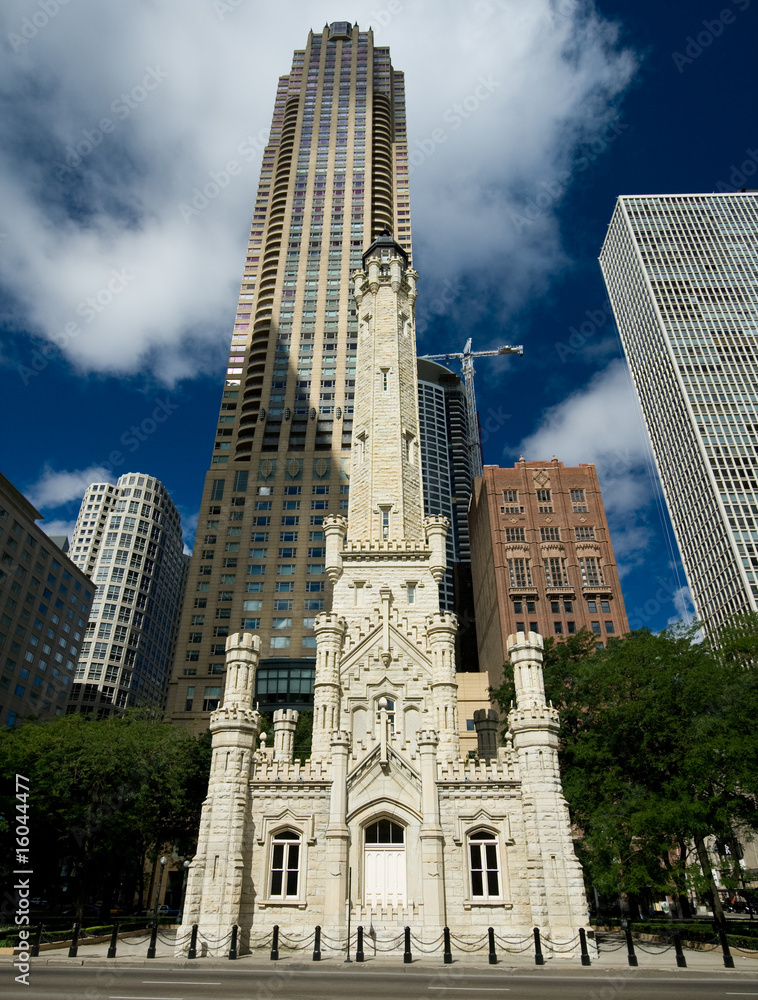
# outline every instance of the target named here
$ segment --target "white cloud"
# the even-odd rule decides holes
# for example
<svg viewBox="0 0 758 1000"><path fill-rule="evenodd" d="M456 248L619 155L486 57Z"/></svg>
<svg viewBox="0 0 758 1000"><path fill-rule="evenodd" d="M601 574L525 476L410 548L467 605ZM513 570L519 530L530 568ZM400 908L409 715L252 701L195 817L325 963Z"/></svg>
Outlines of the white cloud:
<svg viewBox="0 0 758 1000"><path fill-rule="evenodd" d="M658 481L644 424L626 364L619 359L591 378L590 382L544 413L537 429L521 442L516 452L528 461L551 458L554 454L566 465L577 465L583 462L596 465L604 502L613 535L614 552L622 574L640 563L652 537L652 530L646 522L649 517L658 517L654 506L659 502Z"/></svg>
<svg viewBox="0 0 758 1000"><path fill-rule="evenodd" d="M65 536L71 539L76 522L75 520L54 519L45 522L39 525L48 537L55 536Z"/></svg>
<svg viewBox="0 0 758 1000"><path fill-rule="evenodd" d="M192 554L193 547L200 514L199 510L192 513L186 513L180 509L181 522L181 526L184 543L184 553L188 555Z"/></svg>
<svg viewBox="0 0 758 1000"><path fill-rule="evenodd" d="M691 592L688 586L682 586L677 589L673 596L673 602L677 610L677 614L668 619L668 625L674 625L682 621L687 625L691 624L695 617L695 610Z"/></svg>
<svg viewBox="0 0 758 1000"><path fill-rule="evenodd" d="M256 188L260 154L240 154L241 143L268 127L278 75L289 71L292 49L305 45L307 30L335 17L332 2L294 0L283 10L249 1L237 5L188 0L180 6L147 4L115 5L79 0L61 7L33 37L11 44L0 69L6 112L0 146L0 186L4 204L2 281L12 300L5 317L15 326L61 343L65 355L82 371L129 373L148 367L166 383L222 365ZM403 0L396 15L371 0L356 0L350 13L363 28L373 23L377 44L390 44L394 66L406 71L417 262L426 273L423 291L432 297L445 280L462 277L465 293L451 310L498 307L504 320L566 262L555 215L570 176L584 169L583 143L599 151L616 137L606 127L636 67L633 56L619 50L617 28L580 0L484 0L470 5L447 0ZM186 223L178 207L213 178L221 178L218 195ZM4 6L5 37L18 33L31 8L26 0L9 0ZM231 159L240 163L240 174L221 177Z"/></svg>
<svg viewBox="0 0 758 1000"><path fill-rule="evenodd" d="M26 494L31 503L40 510L57 508L73 501L80 502L88 486L95 482L115 483L115 479L110 471L102 467L94 466L85 469L68 471L56 471L47 463L40 478L26 490ZM44 529L49 533L47 525Z"/></svg>

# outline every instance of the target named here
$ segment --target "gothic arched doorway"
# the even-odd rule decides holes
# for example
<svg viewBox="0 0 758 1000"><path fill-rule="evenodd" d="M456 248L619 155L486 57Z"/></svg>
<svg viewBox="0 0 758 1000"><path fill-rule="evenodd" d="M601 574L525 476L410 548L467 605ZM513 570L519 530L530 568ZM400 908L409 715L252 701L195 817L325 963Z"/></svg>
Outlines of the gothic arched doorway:
<svg viewBox="0 0 758 1000"><path fill-rule="evenodd" d="M406 899L406 872L404 828L388 819L382 819L364 828L364 897L366 905L377 906L404 906Z"/></svg>

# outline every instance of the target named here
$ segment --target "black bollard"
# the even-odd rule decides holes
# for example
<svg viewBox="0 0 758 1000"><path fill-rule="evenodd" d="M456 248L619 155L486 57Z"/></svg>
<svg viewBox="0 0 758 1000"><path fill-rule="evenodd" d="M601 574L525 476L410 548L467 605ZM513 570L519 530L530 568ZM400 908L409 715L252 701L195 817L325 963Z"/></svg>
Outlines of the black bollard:
<svg viewBox="0 0 758 1000"><path fill-rule="evenodd" d="M450 936L450 932L449 927L445 926L443 930L444 941L443 964L452 964L452 958Z"/></svg>
<svg viewBox="0 0 758 1000"><path fill-rule="evenodd" d="M586 936L584 928L580 927L579 931L581 955L581 966L590 966L591 963L587 947Z"/></svg>
<svg viewBox="0 0 758 1000"><path fill-rule="evenodd" d="M535 965L540 966L544 966L544 957L541 949L540 934L539 928L535 927L533 932L535 945Z"/></svg>
<svg viewBox="0 0 758 1000"><path fill-rule="evenodd" d="M151 932L150 941L146 957L149 959L155 959L156 955L156 948L158 929L158 922L157 919L153 921Z"/></svg>
<svg viewBox="0 0 758 1000"><path fill-rule="evenodd" d="M404 953L403 960L404 964L408 964L412 963L411 944L411 940L410 938L411 934L410 927L406 925L404 933Z"/></svg>
<svg viewBox="0 0 758 1000"><path fill-rule="evenodd" d="M626 922L625 932L627 949L628 955L627 954L628 964L631 967L638 967L638 961L635 952L631 929L628 922Z"/></svg>
<svg viewBox="0 0 758 1000"><path fill-rule="evenodd" d="M69 949L68 957L72 958L77 957L78 949L78 943L81 925L79 921L76 921L74 926L72 943Z"/></svg>
<svg viewBox="0 0 758 1000"><path fill-rule="evenodd" d="M279 960L278 942L279 938L279 925L274 925L273 930L272 946L270 954L270 960Z"/></svg>
<svg viewBox="0 0 758 1000"><path fill-rule="evenodd" d="M357 929L357 937L356 962L359 963L364 963L363 931L363 926L359 925Z"/></svg>
<svg viewBox="0 0 758 1000"><path fill-rule="evenodd" d="M687 963L683 952L680 935L678 931L673 931L672 938L676 956L676 963L678 968L687 968Z"/></svg>
<svg viewBox="0 0 758 1000"><path fill-rule="evenodd" d="M113 926L112 936L107 954L107 958L116 958L117 945L119 926L117 920Z"/></svg>
<svg viewBox="0 0 758 1000"><path fill-rule="evenodd" d="M30 953L31 957L38 957L40 948L41 937L43 929L43 923L39 922L37 925L34 940L32 944Z"/></svg>
<svg viewBox="0 0 758 1000"><path fill-rule="evenodd" d="M234 924L232 930L231 944L228 956L229 960L236 960L238 956L237 951L238 929L238 925Z"/></svg>
<svg viewBox="0 0 758 1000"><path fill-rule="evenodd" d="M191 939L187 959L196 959L197 955L198 924L192 924Z"/></svg>
<svg viewBox="0 0 758 1000"><path fill-rule="evenodd" d="M317 925L315 928L314 946L312 958L313 961L321 961L321 926Z"/></svg>
<svg viewBox="0 0 758 1000"><path fill-rule="evenodd" d="M497 957L495 949L495 935L494 928L490 927L488 929L489 957L488 960L490 965L497 964Z"/></svg>
<svg viewBox="0 0 758 1000"><path fill-rule="evenodd" d="M723 954L723 963L725 968L732 969L734 968L734 960L731 955L725 932L723 927L719 922L718 927L718 932Z"/></svg>

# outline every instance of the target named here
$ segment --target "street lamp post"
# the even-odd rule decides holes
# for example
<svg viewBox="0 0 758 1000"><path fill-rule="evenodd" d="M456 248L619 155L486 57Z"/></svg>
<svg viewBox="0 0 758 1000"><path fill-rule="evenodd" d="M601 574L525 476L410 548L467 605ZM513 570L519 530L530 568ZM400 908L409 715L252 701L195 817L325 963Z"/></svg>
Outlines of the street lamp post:
<svg viewBox="0 0 758 1000"><path fill-rule="evenodd" d="M154 915L157 921L158 915L158 908L160 895L162 886L163 876L168 859L165 855L160 858L160 872L154 905Z"/></svg>
<svg viewBox="0 0 758 1000"><path fill-rule="evenodd" d="M184 909L188 877L188 871L191 862L188 860L183 861L183 869L184 869L182 890L179 921L180 925L183 921Z"/></svg>

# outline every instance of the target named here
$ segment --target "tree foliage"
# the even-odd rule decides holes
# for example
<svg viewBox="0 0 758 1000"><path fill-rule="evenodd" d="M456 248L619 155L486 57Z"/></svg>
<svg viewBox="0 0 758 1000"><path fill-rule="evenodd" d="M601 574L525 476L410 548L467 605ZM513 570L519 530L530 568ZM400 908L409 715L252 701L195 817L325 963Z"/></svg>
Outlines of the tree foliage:
<svg viewBox="0 0 758 1000"><path fill-rule="evenodd" d="M0 773L9 778L18 773L30 780L29 821L35 892L46 895L64 870L80 904L95 895L105 899L121 882L142 889L143 864L170 842L181 855L193 853L210 766L210 734L196 738L182 728L164 722L152 712L137 711L104 720L92 721L78 715L37 723L32 722L0 733ZM3 820L1 833L5 859L13 859L12 825L14 789L10 788L0 803Z"/></svg>
<svg viewBox="0 0 758 1000"><path fill-rule="evenodd" d="M560 711L562 724L560 757L564 788L575 824L582 830L581 854L592 882L601 891L639 893L649 887L679 896L688 888L714 888L703 841L713 835L721 844L733 844L742 829L758 829L758 727L758 616L747 616L720 633L717 644L700 640L698 628L670 628L657 635L641 629L596 650L593 635L582 632L564 642L545 641L545 692ZM505 710L512 696L512 680L493 692ZM734 872L724 870L726 885Z"/></svg>

